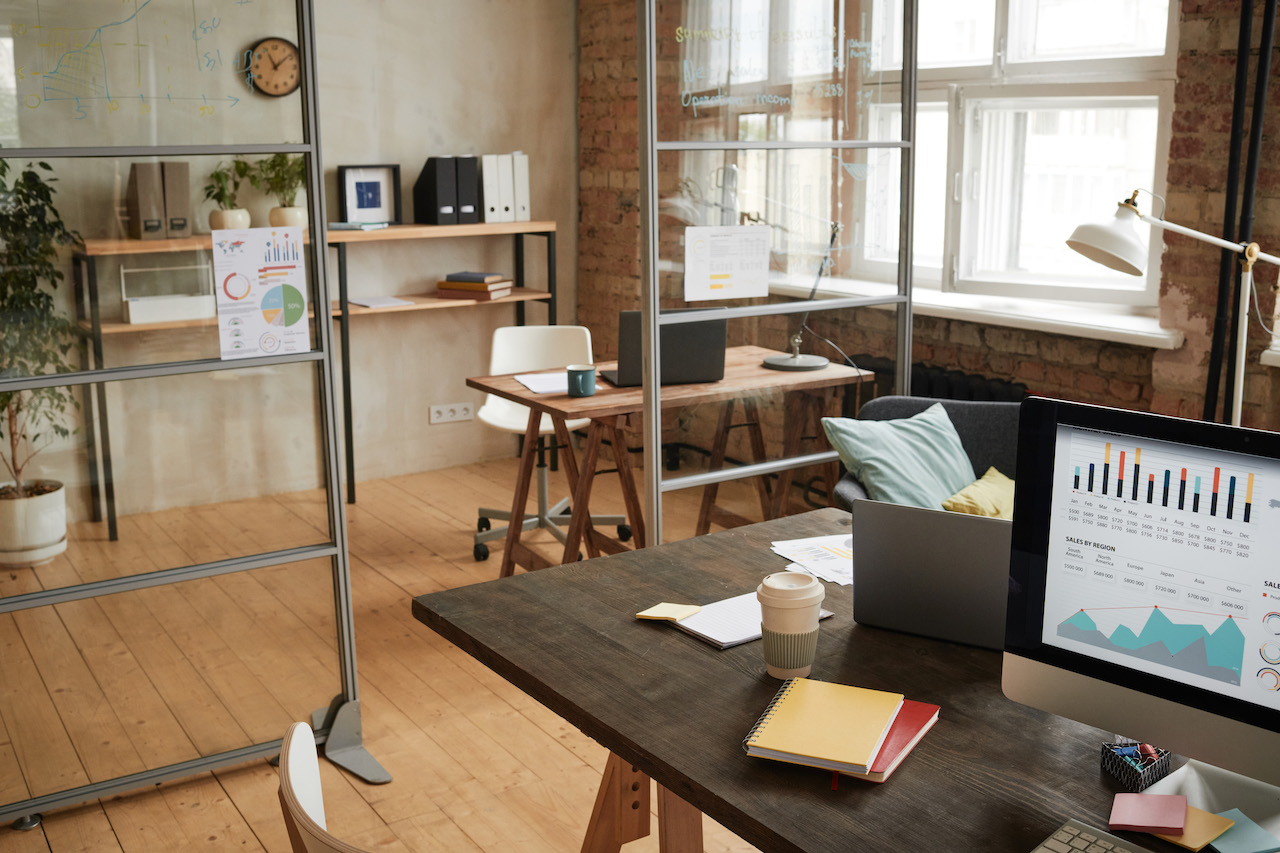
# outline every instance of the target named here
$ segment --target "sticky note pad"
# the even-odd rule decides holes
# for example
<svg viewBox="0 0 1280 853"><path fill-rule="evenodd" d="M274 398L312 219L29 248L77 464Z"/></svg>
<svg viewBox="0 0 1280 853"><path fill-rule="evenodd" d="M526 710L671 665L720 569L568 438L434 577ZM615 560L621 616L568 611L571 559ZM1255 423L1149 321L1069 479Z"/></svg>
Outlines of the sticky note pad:
<svg viewBox="0 0 1280 853"><path fill-rule="evenodd" d="M1156 832L1157 836L1175 844L1194 851L1199 851L1231 828L1234 822L1229 818L1220 816L1188 805L1186 812L1186 821L1181 835L1170 835Z"/></svg>
<svg viewBox="0 0 1280 853"><path fill-rule="evenodd" d="M1119 793L1115 795L1109 823L1110 829L1181 835L1186 823L1187 807L1186 797L1181 795L1166 795Z"/></svg>
<svg viewBox="0 0 1280 853"><path fill-rule="evenodd" d="M677 621L700 611L700 605L667 603L663 602L636 614L637 619Z"/></svg>
<svg viewBox="0 0 1280 853"><path fill-rule="evenodd" d="M1234 821L1234 825L1211 842L1212 849L1221 853L1280 853L1280 840L1262 828L1237 808L1220 813L1221 817Z"/></svg>

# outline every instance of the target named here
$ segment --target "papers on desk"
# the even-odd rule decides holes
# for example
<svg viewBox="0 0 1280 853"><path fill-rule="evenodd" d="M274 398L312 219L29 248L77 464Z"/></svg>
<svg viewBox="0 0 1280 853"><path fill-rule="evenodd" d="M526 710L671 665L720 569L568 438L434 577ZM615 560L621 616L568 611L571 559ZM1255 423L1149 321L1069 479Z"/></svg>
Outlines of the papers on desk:
<svg viewBox="0 0 1280 853"><path fill-rule="evenodd" d="M771 547L774 552L794 563L787 569L806 573L818 578L843 585L852 585L852 534L838 534L826 536L774 542Z"/></svg>
<svg viewBox="0 0 1280 853"><path fill-rule="evenodd" d="M561 372L524 374L516 374L514 378L531 391L535 393L551 393L568 394L568 384L567 371Z"/></svg>
<svg viewBox="0 0 1280 853"><path fill-rule="evenodd" d="M353 304L371 308L381 308L406 305L413 305L412 301L390 296L364 296L360 297L348 297L348 302Z"/></svg>

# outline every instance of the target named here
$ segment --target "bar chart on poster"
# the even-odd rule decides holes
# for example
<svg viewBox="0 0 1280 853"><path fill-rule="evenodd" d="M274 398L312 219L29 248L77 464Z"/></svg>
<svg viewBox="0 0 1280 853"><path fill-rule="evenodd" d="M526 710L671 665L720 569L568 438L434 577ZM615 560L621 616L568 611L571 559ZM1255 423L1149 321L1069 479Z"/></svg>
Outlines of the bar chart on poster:
<svg viewBox="0 0 1280 853"><path fill-rule="evenodd" d="M1059 426L1056 459L1066 461L1055 469L1046 599L1060 610L1045 613L1043 639L1047 643L1129 666L1280 707L1280 570L1273 557L1280 542L1280 462L1154 440L1133 443L1133 439L1069 426Z"/></svg>

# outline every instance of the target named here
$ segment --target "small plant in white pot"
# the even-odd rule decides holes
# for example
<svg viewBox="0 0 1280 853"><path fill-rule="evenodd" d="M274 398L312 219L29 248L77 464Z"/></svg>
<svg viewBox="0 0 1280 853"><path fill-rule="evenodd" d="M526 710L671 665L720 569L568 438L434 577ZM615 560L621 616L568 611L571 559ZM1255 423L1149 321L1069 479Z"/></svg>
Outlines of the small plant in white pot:
<svg viewBox="0 0 1280 853"><path fill-rule="evenodd" d="M211 230L244 229L250 227L251 221L249 211L238 206L238 194L241 182L250 175L250 163L236 158L228 164L220 162L209 175L209 182L204 188L205 198L215 203L218 208L210 212L209 223Z"/></svg>
<svg viewBox="0 0 1280 853"><path fill-rule="evenodd" d="M296 197L305 180L306 174L305 162L301 155L292 155L280 152L258 161L249 176L254 187L275 198L280 205L269 212L269 224L275 226L304 226L308 223L306 209L295 206Z"/></svg>
<svg viewBox="0 0 1280 853"><path fill-rule="evenodd" d="M78 235L67 228L53 203L53 178L42 173L53 171L46 163L30 164L18 171L8 160L0 160L0 331L0 380L72 372L72 356L82 341L76 326L56 305L53 292L64 275L55 262L60 248L78 241ZM66 511L64 486L60 481L30 477L28 467L34 458L54 440L72 435L67 416L78 405L70 387L58 385L35 389L0 391L0 462L11 481L0 487L0 564L14 566L35 565L49 560L66 549Z"/></svg>

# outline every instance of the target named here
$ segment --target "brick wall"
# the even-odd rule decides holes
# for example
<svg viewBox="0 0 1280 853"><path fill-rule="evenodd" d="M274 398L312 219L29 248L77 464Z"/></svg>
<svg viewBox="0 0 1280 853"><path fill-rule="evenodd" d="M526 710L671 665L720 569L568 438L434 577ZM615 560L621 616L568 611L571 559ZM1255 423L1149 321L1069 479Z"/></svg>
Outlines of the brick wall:
<svg viewBox="0 0 1280 853"><path fill-rule="evenodd" d="M1163 326L1182 330L1187 341L1179 350L1167 351L920 316L915 318L913 361L1026 383L1035 392L1078 400L1199 418L1202 410L1217 286L1218 252L1191 238L1165 235L1160 314ZM613 355L617 309L639 305L638 137L634 4L605 0L581 0L579 7L580 45L581 202L578 318L592 328L600 358ZM1171 143L1167 219L1210 233L1222 232L1239 4L1225 0L1186 0L1181 7L1181 33ZM1267 252L1280 255L1280 170L1273 140L1280 131L1280 82L1270 86L1253 236ZM814 318L810 323L848 351L893 356L895 335L891 314L865 309ZM1256 363L1268 339L1255 321L1250 326L1245 424L1280 429L1280 401L1273 392L1276 371ZM766 318L745 326L759 344L784 349L791 324L786 318ZM1255 268L1263 314L1271 321L1278 268L1260 264ZM686 417L681 421L691 437L705 431ZM1255 53L1261 21L1254 24ZM1280 62L1273 61L1273 73L1280 74Z"/></svg>

